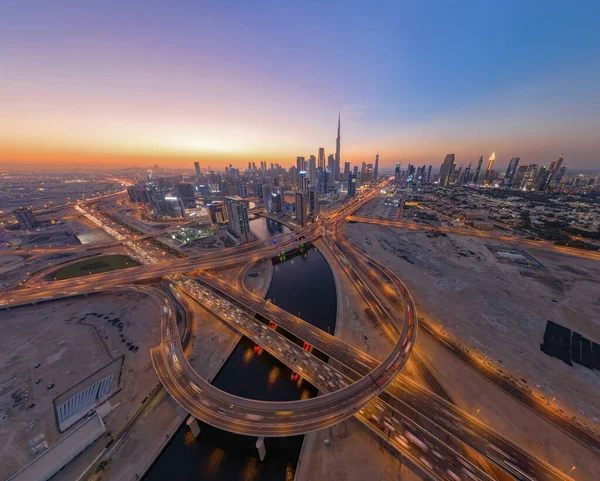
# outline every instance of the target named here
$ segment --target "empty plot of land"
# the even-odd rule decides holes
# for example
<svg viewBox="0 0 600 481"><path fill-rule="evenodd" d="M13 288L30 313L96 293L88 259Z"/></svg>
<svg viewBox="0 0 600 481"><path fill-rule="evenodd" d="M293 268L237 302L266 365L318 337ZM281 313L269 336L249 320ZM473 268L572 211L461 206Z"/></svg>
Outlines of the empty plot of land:
<svg viewBox="0 0 600 481"><path fill-rule="evenodd" d="M396 271L408 285L417 300L419 313L433 324L440 326L465 345L480 352L511 373L521 383L556 400L568 412L596 427L600 421L600 373L579 365L569 366L557 359L546 356L540 349L547 321L551 320L569 328L594 342L600 341L600 263L547 250L526 248L546 269L532 269L498 262L479 238L453 235L441 236L362 224L351 224L344 228L351 241ZM514 246L500 245L507 249Z"/></svg>
<svg viewBox="0 0 600 481"><path fill-rule="evenodd" d="M43 451L43 447L35 453L35 448L45 441L51 447L59 438L52 400L114 359L125 354L121 383L123 390L110 401L112 405L122 404L106 418L108 430L118 431L157 380L149 359L149 347L159 343L159 311L154 302L144 295L133 292L122 292L45 303L0 312L2 330L0 345L0 479L4 479L26 464ZM138 353L128 349L120 334L140 348ZM109 321L118 317L123 331Z"/></svg>

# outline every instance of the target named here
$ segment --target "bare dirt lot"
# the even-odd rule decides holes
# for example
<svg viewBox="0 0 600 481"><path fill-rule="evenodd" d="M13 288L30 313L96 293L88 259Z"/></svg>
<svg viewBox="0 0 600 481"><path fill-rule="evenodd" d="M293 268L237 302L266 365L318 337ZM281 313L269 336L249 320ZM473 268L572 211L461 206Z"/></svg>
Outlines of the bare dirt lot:
<svg viewBox="0 0 600 481"><path fill-rule="evenodd" d="M57 396L119 356L125 354L121 383L123 390L110 400L113 407L121 403L105 420L108 430L117 429L126 421L132 407L137 405L157 380L149 359L149 347L158 343L158 331L159 313L153 301L144 295L133 292L121 292L52 302L0 312L2 331L0 338L0 468L0 478L4 478L34 458L28 442L40 434L44 434L44 439L51 447L59 438L52 401ZM118 317L123 325L122 331L108 321ZM130 351L125 345L127 341L140 347L137 352ZM123 343L120 334L127 340ZM91 312L101 316L92 316Z"/></svg>
<svg viewBox="0 0 600 481"><path fill-rule="evenodd" d="M433 325L440 327L471 350L488 357L497 368L509 373L523 386L546 398L552 409L556 408L595 429L600 428L600 373L575 364L570 366L543 353L540 349L546 324L550 320L567 327L596 342L600 341L600 262L539 248L526 247L522 249L543 265L543 269L523 267L498 262L485 244L508 246L504 243L453 234L442 235L355 223L346 225L345 233L353 243L397 272L406 283L417 301L419 315ZM479 409L491 426L518 443L565 471L577 464L581 479L592 479L600 464L595 456L503 393L476 373L462 364L420 333L417 345L432 364L440 380L453 395L460 406L473 413Z"/></svg>

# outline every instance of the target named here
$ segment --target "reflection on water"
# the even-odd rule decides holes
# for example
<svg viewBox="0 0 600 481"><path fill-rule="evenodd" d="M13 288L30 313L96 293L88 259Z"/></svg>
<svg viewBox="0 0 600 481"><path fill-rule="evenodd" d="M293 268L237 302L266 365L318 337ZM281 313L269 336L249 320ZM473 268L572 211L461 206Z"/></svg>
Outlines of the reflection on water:
<svg viewBox="0 0 600 481"><path fill-rule="evenodd" d="M143 481L161 481L173 479L180 481L227 481L234 480L257 481L293 481L297 462L302 444L303 436L280 438L266 438L265 443L267 454L265 461L260 463L255 445L256 438L225 432L200 422L202 433L197 440L190 439L189 430L184 423L146 475ZM336 295L333 277L325 260L317 250L310 250L308 255L296 257L293 264L289 261L276 265L271 286L267 297L281 307L295 314L300 313L302 318L326 331L335 327L336 307ZM316 389L301 378L295 382L292 378L294 372L262 349L256 349L256 345L247 338L242 338L213 382L216 387L239 396L269 401L285 401L309 398L316 395Z"/></svg>
<svg viewBox="0 0 600 481"><path fill-rule="evenodd" d="M274 236L278 234L292 232L289 228L282 224L274 220L263 217L256 217L258 218L249 221L250 228L253 233L260 239L266 239L270 237Z"/></svg>

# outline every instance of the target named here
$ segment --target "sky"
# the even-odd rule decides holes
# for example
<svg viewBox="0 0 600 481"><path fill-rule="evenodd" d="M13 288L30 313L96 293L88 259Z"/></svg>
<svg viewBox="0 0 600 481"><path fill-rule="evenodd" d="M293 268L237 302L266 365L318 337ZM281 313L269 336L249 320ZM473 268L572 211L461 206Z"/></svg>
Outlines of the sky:
<svg viewBox="0 0 600 481"><path fill-rule="evenodd" d="M191 166L191 161L200 161L202 167L245 166L249 160L294 164L296 156L316 155L319 147L334 153L338 111L342 120L341 162L372 162L379 150L382 169L398 162L439 166L447 153L455 153L458 166L495 152L499 169L516 155L522 162L546 164L563 153L570 169L600 169L600 28L600 4L595 1L430 1L324 2L252 1L187 2L123 1L55 1L5 0L0 3L0 168L126 167L159 164L166 167Z"/></svg>

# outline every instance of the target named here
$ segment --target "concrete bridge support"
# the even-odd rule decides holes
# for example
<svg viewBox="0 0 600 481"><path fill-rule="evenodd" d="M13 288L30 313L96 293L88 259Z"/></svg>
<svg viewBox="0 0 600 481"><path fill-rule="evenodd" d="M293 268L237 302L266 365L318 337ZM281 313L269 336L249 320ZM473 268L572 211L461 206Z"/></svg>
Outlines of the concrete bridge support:
<svg viewBox="0 0 600 481"><path fill-rule="evenodd" d="M187 420L186 423L189 428L192 435L196 438L201 434L201 430L197 420L194 416L190 416Z"/></svg>
<svg viewBox="0 0 600 481"><path fill-rule="evenodd" d="M258 450L260 461L263 462L265 458L266 454L266 448L264 442L265 438L260 436L257 440L256 445L257 450Z"/></svg>

